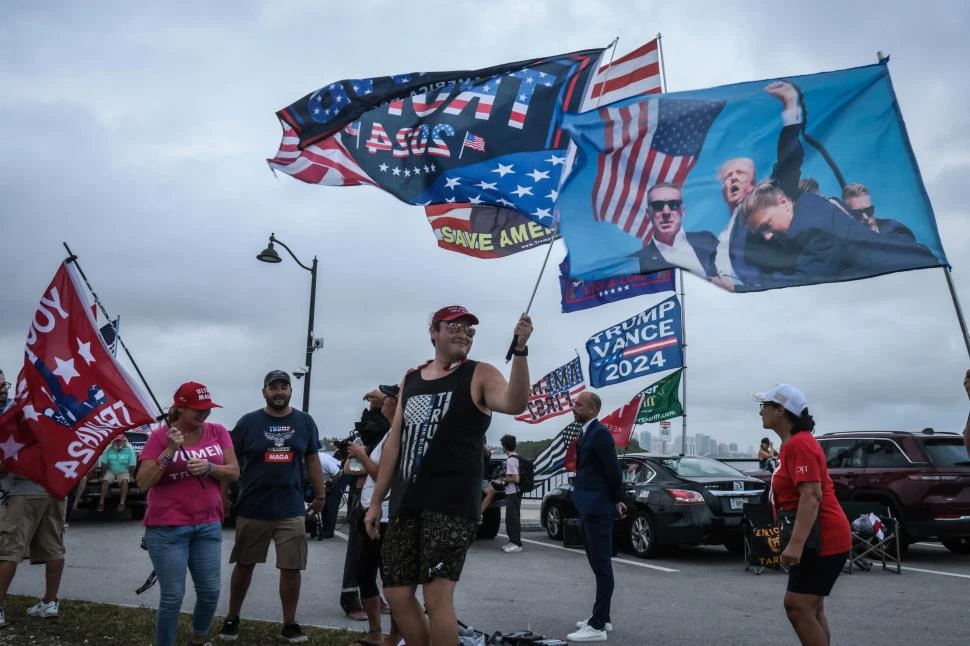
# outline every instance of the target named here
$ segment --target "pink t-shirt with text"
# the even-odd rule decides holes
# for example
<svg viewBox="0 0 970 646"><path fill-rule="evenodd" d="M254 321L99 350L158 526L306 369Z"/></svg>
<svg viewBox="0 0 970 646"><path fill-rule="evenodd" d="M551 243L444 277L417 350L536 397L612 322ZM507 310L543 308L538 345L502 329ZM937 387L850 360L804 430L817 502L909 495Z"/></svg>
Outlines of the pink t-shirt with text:
<svg viewBox="0 0 970 646"><path fill-rule="evenodd" d="M211 476L195 477L188 473L185 457L206 459L216 465L224 465L224 451L231 451L233 446L231 438L226 428L220 424L205 422L202 427L202 436L198 443L177 452L172 464L168 466L160 480L149 490L147 498L148 504L143 524L147 526L165 526L196 525L222 521L224 513L220 482ZM157 460L168 444L167 435L168 427L163 425L150 435L140 456L140 460Z"/></svg>

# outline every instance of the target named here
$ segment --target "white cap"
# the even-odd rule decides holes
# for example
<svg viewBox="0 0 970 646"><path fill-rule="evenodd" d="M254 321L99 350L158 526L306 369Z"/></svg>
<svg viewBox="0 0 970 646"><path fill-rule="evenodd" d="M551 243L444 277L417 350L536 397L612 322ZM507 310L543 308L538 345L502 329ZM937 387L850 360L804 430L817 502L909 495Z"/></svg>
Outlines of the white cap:
<svg viewBox="0 0 970 646"><path fill-rule="evenodd" d="M794 386L787 384L778 384L765 392L759 393L753 393L753 397L756 401L765 402L773 402L779 404L796 416L800 416L804 410L808 407L806 399L801 390Z"/></svg>

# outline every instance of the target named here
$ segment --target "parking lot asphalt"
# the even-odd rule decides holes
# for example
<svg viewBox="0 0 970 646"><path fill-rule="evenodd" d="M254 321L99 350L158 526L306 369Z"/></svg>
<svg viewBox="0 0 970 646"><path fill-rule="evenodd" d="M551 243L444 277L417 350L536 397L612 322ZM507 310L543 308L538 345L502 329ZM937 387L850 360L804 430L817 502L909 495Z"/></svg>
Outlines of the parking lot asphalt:
<svg viewBox="0 0 970 646"><path fill-rule="evenodd" d="M646 644L683 645L714 644L798 644L781 608L787 575L769 569L759 576L745 571L741 558L718 546L682 548L662 558L645 560L623 553L613 559L616 582L612 613L613 630L607 643L637 646ZM524 551L513 555L502 552L503 537L473 543L455 598L460 619L486 632L528 629L563 639L576 622L590 615L594 591L593 579L582 549L564 548L538 530L538 502L524 501ZM841 576L826 607L835 643L959 645L970 644L970 555L955 555L935 543L912 545L901 575L877 569ZM138 548L143 529L134 521L80 514L66 532L67 560L60 594L65 603L77 599L157 607L158 586L138 597L133 593L152 569L146 552ZM339 537L322 541L310 540L310 563L304 575L298 622L320 626L360 629L365 625L345 618L338 603L346 541ZM279 622L278 580L271 551L269 564L257 566L242 616ZM21 565L9 592L34 596L43 590L43 566ZM229 555L233 542L233 530L224 531L223 593L218 612L224 614L228 600ZM190 585L182 608L190 611L195 599Z"/></svg>

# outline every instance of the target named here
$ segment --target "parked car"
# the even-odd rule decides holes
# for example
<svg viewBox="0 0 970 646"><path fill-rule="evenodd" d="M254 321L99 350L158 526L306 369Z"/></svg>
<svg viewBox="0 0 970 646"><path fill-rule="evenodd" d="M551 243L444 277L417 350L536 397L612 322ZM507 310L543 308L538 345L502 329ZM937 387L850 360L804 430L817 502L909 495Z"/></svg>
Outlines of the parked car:
<svg viewBox="0 0 970 646"><path fill-rule="evenodd" d="M912 541L939 540L950 550L957 553L970 553L970 461L961 435L948 432L938 432L928 428L918 432L894 431L866 431L825 433L817 438L824 452L837 498L844 501L875 501L888 507L901 526L900 549L905 550ZM771 479L768 472L750 473L764 480Z"/></svg>
<svg viewBox="0 0 970 646"><path fill-rule="evenodd" d="M743 552L741 521L745 504L766 505L766 483L715 459L697 456L685 456L638 453L619 457L623 480L624 501L627 506L627 516L615 524L614 532L620 546L643 558L655 556L663 546L709 544L723 544L730 552ZM562 539L564 521L577 516L570 483L549 492L543 499L540 512L540 521L551 539Z"/></svg>
<svg viewBox="0 0 970 646"><path fill-rule="evenodd" d="M497 489L489 507L484 510L480 524L478 528L476 537L480 539L494 539L499 532L501 521L501 508L505 506L506 500L504 489ZM484 480L491 480L504 476L505 472L505 461L507 456L502 451L492 454L484 468ZM484 491L481 496L484 500Z"/></svg>
<svg viewBox="0 0 970 646"><path fill-rule="evenodd" d="M87 483L83 492L78 492L77 508L95 510L97 506L100 496L102 469L94 468L87 473ZM140 491L133 475L129 483L126 505L133 519L140 520L144 517L147 503L145 494ZM136 456L140 456L150 433L144 430L129 430L124 433L134 449ZM109 504L108 509L113 509L115 505L110 502L120 500L120 495L118 483L110 485L107 500Z"/></svg>

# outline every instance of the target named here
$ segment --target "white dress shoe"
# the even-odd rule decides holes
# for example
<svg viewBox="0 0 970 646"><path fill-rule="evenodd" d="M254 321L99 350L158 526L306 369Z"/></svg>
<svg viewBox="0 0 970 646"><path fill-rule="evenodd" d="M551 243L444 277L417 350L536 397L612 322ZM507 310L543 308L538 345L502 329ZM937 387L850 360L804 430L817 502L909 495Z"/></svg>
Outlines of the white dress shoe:
<svg viewBox="0 0 970 646"><path fill-rule="evenodd" d="M575 632L568 634L566 639L570 642L602 642L607 641L607 634L605 630L598 630L586 624L584 626Z"/></svg>

